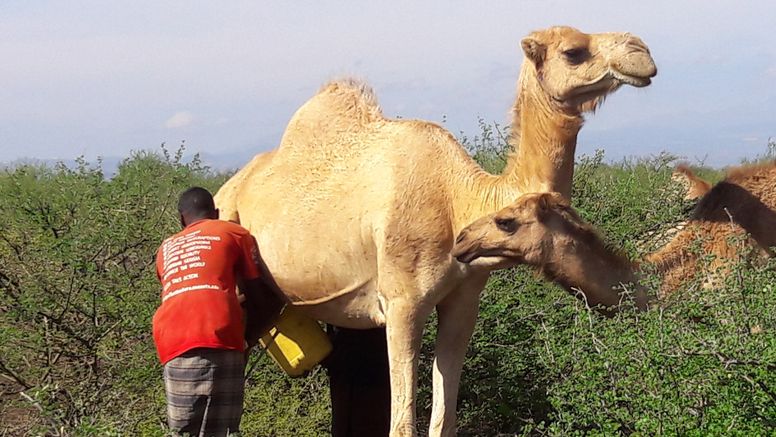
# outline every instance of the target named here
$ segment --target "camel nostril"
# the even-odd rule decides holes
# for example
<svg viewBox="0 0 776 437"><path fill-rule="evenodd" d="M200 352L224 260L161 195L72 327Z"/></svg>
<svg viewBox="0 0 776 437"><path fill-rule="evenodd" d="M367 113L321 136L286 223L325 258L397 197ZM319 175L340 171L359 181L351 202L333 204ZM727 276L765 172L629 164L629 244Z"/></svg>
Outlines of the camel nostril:
<svg viewBox="0 0 776 437"><path fill-rule="evenodd" d="M466 233L465 231L462 231L458 236L455 241L456 244L459 244L465 239Z"/></svg>

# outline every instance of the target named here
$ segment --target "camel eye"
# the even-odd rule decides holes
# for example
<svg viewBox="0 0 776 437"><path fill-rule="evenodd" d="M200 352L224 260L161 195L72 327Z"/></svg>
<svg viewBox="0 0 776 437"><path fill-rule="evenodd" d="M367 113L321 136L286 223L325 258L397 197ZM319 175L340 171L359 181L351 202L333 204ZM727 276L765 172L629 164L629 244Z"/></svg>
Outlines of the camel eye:
<svg viewBox="0 0 776 437"><path fill-rule="evenodd" d="M572 48L574 49L569 49L562 52L563 55L568 63L575 65L579 64L586 60L589 54L588 50L585 48Z"/></svg>
<svg viewBox="0 0 776 437"><path fill-rule="evenodd" d="M497 227L502 231L510 234L515 232L518 226L516 221L512 218L496 218L495 221Z"/></svg>

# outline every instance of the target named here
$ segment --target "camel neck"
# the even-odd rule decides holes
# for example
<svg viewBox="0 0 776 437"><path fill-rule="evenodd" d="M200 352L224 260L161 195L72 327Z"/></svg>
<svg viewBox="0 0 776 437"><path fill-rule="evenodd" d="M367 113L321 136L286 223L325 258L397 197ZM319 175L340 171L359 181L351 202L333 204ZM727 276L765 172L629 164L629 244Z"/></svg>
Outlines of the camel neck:
<svg viewBox="0 0 776 437"><path fill-rule="evenodd" d="M578 111L564 109L542 90L532 66L526 66L521 73L518 94L513 110L510 144L513 149L502 176L507 180L517 184L523 192L540 192L555 191L570 200L577 136L584 120Z"/></svg>
<svg viewBox="0 0 776 437"><path fill-rule="evenodd" d="M582 127L583 119L578 113L567 113L540 88L532 67L524 66L518 84L518 94L513 109L510 144L512 148L507 164L501 175L493 175L483 171L472 159L455 157L451 161L451 178L464 183L455 183L452 194L455 233L475 220L503 208L524 193L555 191L570 199L577 134ZM464 162L457 167L453 161Z"/></svg>
<svg viewBox="0 0 776 437"><path fill-rule="evenodd" d="M571 238L566 235L555 236L553 245L557 255L547 264L543 268L545 274L574 295L579 289L584 293L590 306L601 304L608 306L617 305L620 301L620 284L633 284L638 292L642 289L638 283L636 274L630 261L605 245L598 236L591 233L584 235L578 235Z"/></svg>

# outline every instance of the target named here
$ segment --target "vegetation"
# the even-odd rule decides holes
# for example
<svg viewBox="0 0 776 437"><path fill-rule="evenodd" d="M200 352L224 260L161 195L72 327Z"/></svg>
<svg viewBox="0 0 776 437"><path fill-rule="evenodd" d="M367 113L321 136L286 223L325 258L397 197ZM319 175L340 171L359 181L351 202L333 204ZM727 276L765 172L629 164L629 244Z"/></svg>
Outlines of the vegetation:
<svg viewBox="0 0 776 437"><path fill-rule="evenodd" d="M123 162L114 176L106 179L99 165L80 160L75 168L24 166L0 171L0 267L0 435L165 435L163 382L150 333L151 317L158 303L159 290L152 259L161 239L179 229L174 208L177 193L194 184L216 190L228 176L211 172L197 157L185 161L181 150L172 155L163 149L159 154L135 153ZM519 268L494 274L483 296L479 322L467 357L459 401L460 435L775 435L776 426L776 264L738 266L723 289L706 293L691 284L661 309L641 314L629 311L607 320L528 270ZM585 218L600 227L609 240L635 258L652 249L648 243L686 215L687 204L669 179L674 158L668 155L607 165L600 154L579 158L574 183L574 204ZM251 359L243 428L244 435L327 436L329 427L328 387L322 369L302 379L288 379L267 356L256 352ZM504 137L499 127L484 125L480 136L461 139L479 161L495 172L503 165ZM419 409L422 423L430 417L430 370L434 325L428 325L422 358ZM655 286L657 278L647 276L644 281ZM708 169L704 176L719 177Z"/></svg>

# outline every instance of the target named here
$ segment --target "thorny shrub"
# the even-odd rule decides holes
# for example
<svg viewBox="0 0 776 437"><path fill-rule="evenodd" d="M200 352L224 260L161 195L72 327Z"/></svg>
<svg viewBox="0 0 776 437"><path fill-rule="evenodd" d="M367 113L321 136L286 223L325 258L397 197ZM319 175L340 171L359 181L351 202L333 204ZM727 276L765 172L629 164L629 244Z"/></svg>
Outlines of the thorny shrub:
<svg viewBox="0 0 776 437"><path fill-rule="evenodd" d="M177 193L194 184L216 190L226 176L212 173L196 159L185 162L180 149L175 155L138 153L126 159L112 178L105 178L99 166L80 161L75 168L24 166L0 171L0 275L0 435L164 435L164 402L161 375L150 334L150 319L158 303L159 290L153 267L153 254L162 239L179 228L174 209ZM768 435L776 426L776 304L774 262L738 266L719 290L705 291L690 283L662 308L645 313L626 311L609 320L590 310L578 300L523 267L494 273L483 295L478 324L467 355L458 403L459 435ZM575 207L614 244L635 259L654 249L661 235L685 217L689 206L669 179L674 158L667 155L606 165L600 153L578 159L573 191ZM321 369L304 379L288 379L266 355L256 354L251 358L243 424L244 435L315 436L328 434L330 419L327 382ZM497 173L504 165L506 136L501 127L483 124L482 135L461 140L478 160ZM421 358L419 409L421 435L430 417L430 371L435 323L427 326ZM642 279L653 290L659 285L659 278L647 276Z"/></svg>

